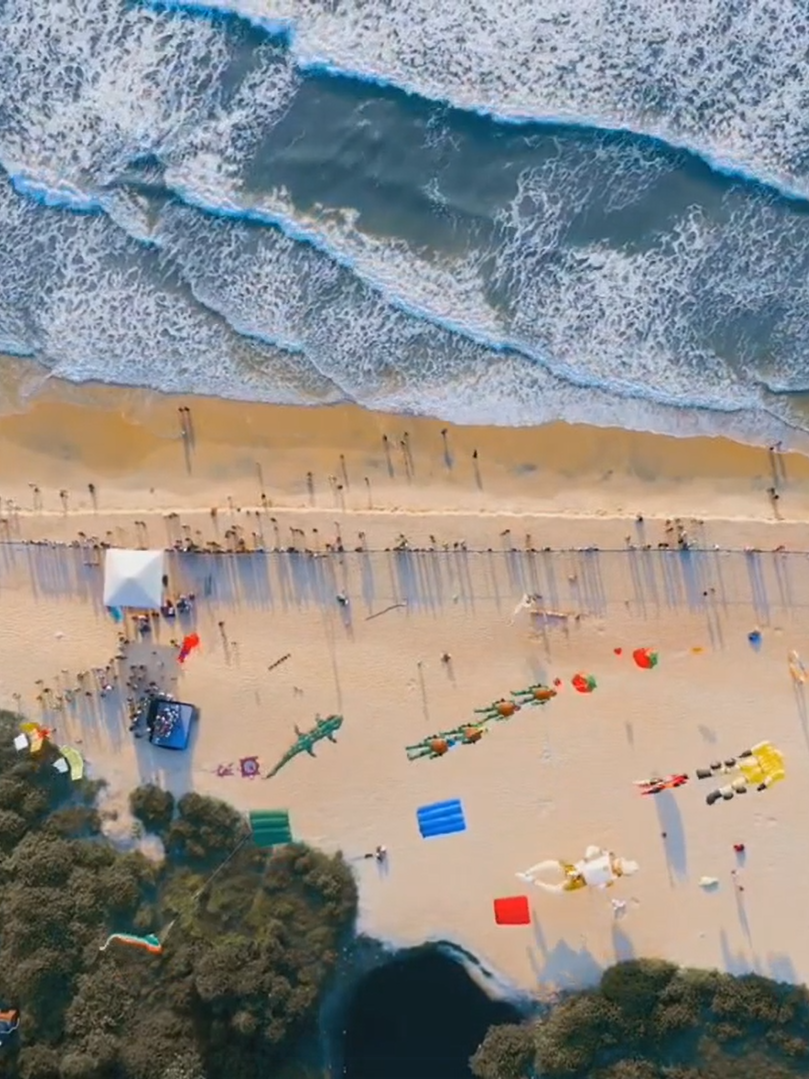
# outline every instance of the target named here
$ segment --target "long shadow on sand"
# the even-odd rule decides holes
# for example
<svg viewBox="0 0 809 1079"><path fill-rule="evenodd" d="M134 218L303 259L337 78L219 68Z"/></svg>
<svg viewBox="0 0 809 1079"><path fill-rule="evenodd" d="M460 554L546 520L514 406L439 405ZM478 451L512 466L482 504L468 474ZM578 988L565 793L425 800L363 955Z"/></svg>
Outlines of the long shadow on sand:
<svg viewBox="0 0 809 1079"><path fill-rule="evenodd" d="M636 954L633 942L628 935L619 922L615 921L612 930L612 939L616 963L636 958Z"/></svg>
<svg viewBox="0 0 809 1079"><path fill-rule="evenodd" d="M673 878L681 880L688 876L687 861L687 844L680 809L675 795L670 791L664 791L654 796L661 833L665 833L664 842L670 874Z"/></svg>
<svg viewBox="0 0 809 1079"><path fill-rule="evenodd" d="M793 684L793 690L797 709L804 740L809 749L809 709L807 705L806 690L806 686L795 681Z"/></svg>
<svg viewBox="0 0 809 1079"><path fill-rule="evenodd" d="M601 978L602 967L585 946L576 950L565 941L561 941L550 951L540 949L541 961L536 949L528 947L529 957L537 985L551 983L562 988L579 988L583 986L597 985Z"/></svg>
<svg viewBox="0 0 809 1079"><path fill-rule="evenodd" d="M722 968L725 972L735 975L741 975L754 971L759 973L759 965L756 955L747 956L740 951L736 951L731 947L727 933L723 928L720 932L720 946L722 958Z"/></svg>
<svg viewBox="0 0 809 1079"><path fill-rule="evenodd" d="M719 936L722 959L721 967L726 972L737 976L754 972L777 981L794 985L800 982L791 958L783 953L769 952L763 960L753 949L751 943L749 953L731 948L726 931L722 930Z"/></svg>
<svg viewBox="0 0 809 1079"><path fill-rule="evenodd" d="M145 736L136 742L139 777L142 784L154 784L178 797L192 790L194 786L192 765L198 731L198 720L192 724L188 747L184 750L171 750L152 745Z"/></svg>

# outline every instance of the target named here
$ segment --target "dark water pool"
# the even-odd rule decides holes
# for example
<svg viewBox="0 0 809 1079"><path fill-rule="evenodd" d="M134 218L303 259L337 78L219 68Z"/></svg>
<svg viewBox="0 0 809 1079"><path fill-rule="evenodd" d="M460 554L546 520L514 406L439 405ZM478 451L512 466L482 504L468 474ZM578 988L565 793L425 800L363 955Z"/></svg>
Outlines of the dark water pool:
<svg viewBox="0 0 809 1079"><path fill-rule="evenodd" d="M436 948L424 948L406 952L368 974L358 985L346 1012L343 1057L345 1079L470 1079L469 1061L491 1024L518 1022L521 1017L517 1009L508 1004L494 1001L470 978L463 966Z"/></svg>

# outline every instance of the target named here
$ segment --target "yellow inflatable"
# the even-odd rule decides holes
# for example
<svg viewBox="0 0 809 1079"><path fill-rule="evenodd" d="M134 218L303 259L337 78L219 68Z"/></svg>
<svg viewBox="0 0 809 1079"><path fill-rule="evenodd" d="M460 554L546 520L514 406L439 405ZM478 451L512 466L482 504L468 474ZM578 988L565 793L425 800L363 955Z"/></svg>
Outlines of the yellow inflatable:
<svg viewBox="0 0 809 1079"><path fill-rule="evenodd" d="M71 778L74 781L80 780L83 776L84 772L84 762L82 756L75 748L67 746L61 746L60 751L69 765Z"/></svg>
<svg viewBox="0 0 809 1079"><path fill-rule="evenodd" d="M575 864L553 859L544 861L516 875L520 879L552 894L577 891L588 887L600 890L611 886L618 878L636 873L639 868L637 863L621 858L608 851L595 846L589 846L586 851L584 858ZM555 881L544 879L550 875L557 877Z"/></svg>
<svg viewBox="0 0 809 1079"><path fill-rule="evenodd" d="M720 776L735 775L729 782L710 791L706 797L707 805L713 805L721 800L730 801L738 794L745 794L751 789L762 791L785 779L786 774L783 754L768 741L763 741L740 754L738 758L731 758L723 762L717 761L708 768L698 768L696 774L699 779L716 779Z"/></svg>
<svg viewBox="0 0 809 1079"><path fill-rule="evenodd" d="M785 778L785 770L783 754L768 741L764 741L752 747L751 756L744 757L739 760L739 768L748 784L754 785L759 789L764 789Z"/></svg>
<svg viewBox="0 0 809 1079"><path fill-rule="evenodd" d="M41 750L45 739L50 732L39 724L34 722L28 722L21 724L20 730L28 736L30 744L30 753L35 754Z"/></svg>

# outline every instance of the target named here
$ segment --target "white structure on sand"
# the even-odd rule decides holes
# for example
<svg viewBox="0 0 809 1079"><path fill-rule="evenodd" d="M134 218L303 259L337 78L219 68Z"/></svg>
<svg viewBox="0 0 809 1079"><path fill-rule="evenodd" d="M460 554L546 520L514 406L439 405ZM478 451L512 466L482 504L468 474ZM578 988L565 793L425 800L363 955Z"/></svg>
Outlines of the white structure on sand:
<svg viewBox="0 0 809 1079"><path fill-rule="evenodd" d="M115 608L133 608L143 610L159 610L162 602L165 555L162 550L142 550L107 548L105 557L103 602L105 606Z"/></svg>

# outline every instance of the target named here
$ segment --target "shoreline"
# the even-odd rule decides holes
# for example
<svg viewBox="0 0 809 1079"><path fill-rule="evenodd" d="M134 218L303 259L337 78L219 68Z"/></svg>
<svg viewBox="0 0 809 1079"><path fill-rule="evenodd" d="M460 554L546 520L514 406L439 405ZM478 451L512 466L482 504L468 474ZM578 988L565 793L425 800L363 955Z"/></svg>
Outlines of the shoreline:
<svg viewBox="0 0 809 1079"><path fill-rule="evenodd" d="M17 369L14 379L7 373L2 392L17 410L0 415L0 506L44 519L78 513L179 512L228 506L352 514L380 512L534 516L652 517L695 516L706 518L774 520L776 515L766 490L776 481L782 494L779 515L795 521L809 516L809 457L797 452L777 453L720 438L686 438L559 423L537 428L461 427L426 418L370 412L356 405L298 406L244 404L202 397L174 397L149 391L47 380L31 398L20 393L25 374ZM182 434L182 408L190 409L189 432ZM97 488L98 500L88 497L88 483ZM70 492L67 505L60 499L59 491Z"/></svg>

